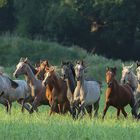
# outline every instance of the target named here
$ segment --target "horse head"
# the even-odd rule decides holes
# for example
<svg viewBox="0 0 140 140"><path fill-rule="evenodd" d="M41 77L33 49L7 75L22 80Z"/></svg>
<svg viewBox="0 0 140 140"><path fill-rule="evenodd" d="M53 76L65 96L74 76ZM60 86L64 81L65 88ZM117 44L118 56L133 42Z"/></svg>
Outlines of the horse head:
<svg viewBox="0 0 140 140"><path fill-rule="evenodd" d="M44 80L42 82L45 87L48 83L49 82L54 82L54 78L53 77L55 72L54 71L54 67L46 67L45 70L46 71Z"/></svg>
<svg viewBox="0 0 140 140"><path fill-rule="evenodd" d="M84 62L82 61L76 61L75 70L75 74L77 82L78 81L82 79L84 75L84 72L86 68L85 69Z"/></svg>
<svg viewBox="0 0 140 140"><path fill-rule="evenodd" d="M129 66L124 66L126 65L122 64L122 73L121 82L122 84L129 83L132 77L130 76L132 76L132 72L133 64Z"/></svg>
<svg viewBox="0 0 140 140"><path fill-rule="evenodd" d="M115 67L107 67L106 70L106 82L108 85L109 88L111 86L114 79L116 75L116 72L117 68Z"/></svg>
<svg viewBox="0 0 140 140"><path fill-rule="evenodd" d="M23 60L25 61L19 61L19 63L17 64L15 72L13 74L14 77L18 78L19 75L26 74L27 61L28 59Z"/></svg>

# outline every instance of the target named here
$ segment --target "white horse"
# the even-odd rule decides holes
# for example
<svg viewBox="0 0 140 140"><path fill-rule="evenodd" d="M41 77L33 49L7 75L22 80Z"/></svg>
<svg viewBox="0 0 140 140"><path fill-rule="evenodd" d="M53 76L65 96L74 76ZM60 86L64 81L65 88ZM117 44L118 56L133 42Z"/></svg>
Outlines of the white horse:
<svg viewBox="0 0 140 140"><path fill-rule="evenodd" d="M122 74L121 83L123 84L127 84L125 83L129 84L129 85L132 89L135 95L136 90L138 86L138 82L137 77L134 73L132 69L133 68L133 64L129 66L124 66L126 65L122 64Z"/></svg>
<svg viewBox="0 0 140 140"><path fill-rule="evenodd" d="M80 110L82 110L82 114L83 116L85 112L84 111L84 107L86 107L90 106L94 107L95 112L94 115L95 116L97 116L98 111L99 107L100 93L100 86L98 82L94 81L86 81L84 77L84 72L85 68L83 64L83 61L79 62L78 61L75 67L75 70L77 85L74 92L74 105L77 106L76 104L78 103L78 107L80 102L81 105ZM80 111L79 112L80 114Z"/></svg>
<svg viewBox="0 0 140 140"><path fill-rule="evenodd" d="M140 66L138 66L136 70L137 74L136 76L132 70L133 66L133 64L130 66L124 66L124 64L122 64L123 70L122 69L122 74L121 83L123 84L127 84L125 83L130 84L128 85L132 88L135 99L135 102L136 112L138 112L138 108L140 107Z"/></svg>
<svg viewBox="0 0 140 140"><path fill-rule="evenodd" d="M4 104L3 103L3 102L7 101L9 105L8 104L7 112L10 109L11 112L12 102L16 101L22 105L22 106L28 110L30 110L28 105L27 104L23 104L24 99L29 96L30 96L30 90L28 85L26 81L22 80L12 80L8 77L2 74L0 74L0 93L4 93L0 96L0 103ZM23 112L23 107L22 110Z"/></svg>

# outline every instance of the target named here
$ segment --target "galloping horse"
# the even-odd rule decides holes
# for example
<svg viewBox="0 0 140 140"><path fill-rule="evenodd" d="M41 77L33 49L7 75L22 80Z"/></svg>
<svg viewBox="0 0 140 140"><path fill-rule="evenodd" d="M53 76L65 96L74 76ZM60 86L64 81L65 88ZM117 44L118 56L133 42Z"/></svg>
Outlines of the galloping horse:
<svg viewBox="0 0 140 140"><path fill-rule="evenodd" d="M51 112L56 112L56 110L59 106L59 110L57 110L61 113L67 113L65 112L70 111L70 104L67 97L67 86L65 81L64 81L57 75L56 74L54 70L55 69L51 67L46 69L46 75L44 81L43 79L43 84L47 87L46 92L46 94L48 97L49 101L51 105L50 115L53 113ZM47 89L48 89L50 90L47 91Z"/></svg>
<svg viewBox="0 0 140 140"><path fill-rule="evenodd" d="M36 78L31 69L29 65L27 65L29 64L25 62L28 60L24 60L24 62L19 62L16 69L14 73L14 75L16 78L20 75L25 75L27 77L29 84L29 85L31 89L31 96L27 98L26 97L25 103L28 100L33 100L32 109L31 108L30 113L32 113L34 109L35 110L36 110L38 106L43 105L49 105L47 97L45 95L45 91L46 91L44 86L43 86L41 81L37 79Z"/></svg>
<svg viewBox="0 0 140 140"><path fill-rule="evenodd" d="M129 66L124 66L124 64L122 64L123 69L122 71L122 75L121 82L122 84L126 84L126 83L130 85L131 89L132 88L136 103L135 105L136 109L136 112L138 112L138 108L140 107L140 81L139 83L140 79L140 71L139 62L137 62L137 67L136 71L137 73L137 77L132 70L133 65Z"/></svg>
<svg viewBox="0 0 140 140"><path fill-rule="evenodd" d="M78 118L78 115L81 111L82 109L82 117L85 113L84 108L86 107L88 111L91 117L92 107L93 106L95 111L94 116L97 116L99 107L100 93L100 87L98 83L99 82L93 81L86 81L84 77L84 72L85 68L83 62L84 61L80 61L76 63L75 70L77 85L74 92L74 106L79 108L78 111L79 111L76 117ZM81 106L78 105L81 104Z"/></svg>
<svg viewBox="0 0 140 140"><path fill-rule="evenodd" d="M72 104L73 100L73 96L76 85L75 76L75 71L72 63L70 62L62 62L61 65L61 71L63 80L65 80L67 84L67 89L68 87L67 92L67 96L69 100L70 104Z"/></svg>
<svg viewBox="0 0 140 140"><path fill-rule="evenodd" d="M127 113L125 111L124 107L129 104L131 106L132 110L132 116L133 114L136 118L137 116L134 106L135 105L135 101L132 89L131 88L128 84L124 85L120 85L115 78L116 74L116 67L112 68L107 67L106 76L106 82L108 86L106 90L106 94L105 107L104 109L102 118L104 119L106 113L109 107L109 106L113 106L113 107L117 108L117 118L118 118L120 114L120 110L123 113L124 117L127 117Z"/></svg>
<svg viewBox="0 0 140 140"><path fill-rule="evenodd" d="M30 95L29 87L28 87L27 83L23 80L12 80L8 77L4 75L0 74L0 91L2 90L4 92L2 96L1 94L0 101L1 99L0 103L2 100L2 104L6 102L5 100L9 101L8 102L7 111L8 113L8 109L11 113L12 102L16 101L20 104L22 105L22 110L23 112L23 107L27 109L29 112L29 107L28 105L23 103L23 100Z"/></svg>

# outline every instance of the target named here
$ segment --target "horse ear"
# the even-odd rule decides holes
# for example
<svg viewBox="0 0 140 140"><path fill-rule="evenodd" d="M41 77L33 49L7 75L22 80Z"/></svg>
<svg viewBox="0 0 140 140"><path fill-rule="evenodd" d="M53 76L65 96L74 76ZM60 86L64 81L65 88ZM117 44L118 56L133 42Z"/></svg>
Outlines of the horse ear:
<svg viewBox="0 0 140 140"><path fill-rule="evenodd" d="M27 56L24 61L26 63L28 60Z"/></svg>
<svg viewBox="0 0 140 140"><path fill-rule="evenodd" d="M24 60L24 58L22 56L19 61L19 62L23 62Z"/></svg>
<svg viewBox="0 0 140 140"><path fill-rule="evenodd" d="M81 65L84 66L84 62L85 61L81 60Z"/></svg>
<svg viewBox="0 0 140 140"><path fill-rule="evenodd" d="M106 69L107 72L109 70L109 66L107 66Z"/></svg>
<svg viewBox="0 0 140 140"><path fill-rule="evenodd" d="M64 61L62 59L61 61L61 66L65 65L64 64Z"/></svg>
<svg viewBox="0 0 140 140"><path fill-rule="evenodd" d="M140 62L138 60L136 62L138 68L140 66Z"/></svg>
<svg viewBox="0 0 140 140"><path fill-rule="evenodd" d="M125 65L124 64L123 62L122 65L123 69Z"/></svg>
<svg viewBox="0 0 140 140"><path fill-rule="evenodd" d="M133 65L133 64L128 68L132 69Z"/></svg>

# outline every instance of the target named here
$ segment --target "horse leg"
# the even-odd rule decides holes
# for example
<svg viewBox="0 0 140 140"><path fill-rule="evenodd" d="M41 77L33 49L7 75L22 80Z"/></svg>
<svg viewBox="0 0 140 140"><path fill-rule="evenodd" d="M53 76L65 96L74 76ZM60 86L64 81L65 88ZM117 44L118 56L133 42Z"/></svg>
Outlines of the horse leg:
<svg viewBox="0 0 140 140"><path fill-rule="evenodd" d="M132 108L131 112L133 117L136 118L137 118L137 104L133 96L130 103L129 103L131 108Z"/></svg>
<svg viewBox="0 0 140 140"><path fill-rule="evenodd" d="M78 116L82 110L82 112L81 117L82 119L85 114L85 103L83 103L79 109L80 109L78 113Z"/></svg>
<svg viewBox="0 0 140 140"><path fill-rule="evenodd" d="M24 99L19 99L17 102L22 105L22 106L21 112L23 113L24 111L24 107L29 113L30 109L30 106L24 102Z"/></svg>
<svg viewBox="0 0 140 140"><path fill-rule="evenodd" d="M121 111L125 118L127 117L127 114L124 108L121 108Z"/></svg>
<svg viewBox="0 0 140 140"><path fill-rule="evenodd" d="M9 104L9 114L11 114L12 103L10 101Z"/></svg>
<svg viewBox="0 0 140 140"><path fill-rule="evenodd" d="M88 114L89 114L90 120L92 117L92 105L85 106L86 109Z"/></svg>
<svg viewBox="0 0 140 140"><path fill-rule="evenodd" d="M104 119L105 116L108 109L110 105L109 106L109 102L106 102L105 107L103 113L102 119Z"/></svg>
<svg viewBox="0 0 140 140"><path fill-rule="evenodd" d="M98 101L94 104L94 108L95 114L94 112L94 117L97 117L98 115L99 105L99 101L101 99L98 99Z"/></svg>
<svg viewBox="0 0 140 140"><path fill-rule="evenodd" d="M30 110L30 114L31 114L35 111L34 110L38 109L37 108L40 104L40 99L41 101L40 96L36 96L33 102L32 107Z"/></svg>
<svg viewBox="0 0 140 140"><path fill-rule="evenodd" d="M117 108L117 119L119 119L120 112L120 108Z"/></svg>

